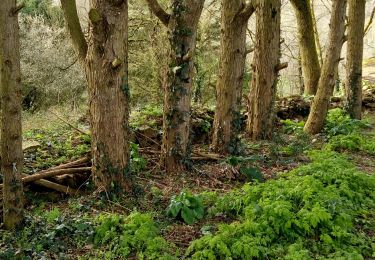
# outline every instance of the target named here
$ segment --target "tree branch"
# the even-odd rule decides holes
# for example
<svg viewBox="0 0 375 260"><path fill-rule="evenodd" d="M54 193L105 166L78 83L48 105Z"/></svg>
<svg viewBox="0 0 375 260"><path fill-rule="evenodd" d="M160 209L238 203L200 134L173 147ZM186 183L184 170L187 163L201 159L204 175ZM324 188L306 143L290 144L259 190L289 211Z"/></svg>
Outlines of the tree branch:
<svg viewBox="0 0 375 260"><path fill-rule="evenodd" d="M82 62L86 57L88 47L81 27L77 11L76 2L75 0L60 0L66 23L75 48L78 53L79 58Z"/></svg>
<svg viewBox="0 0 375 260"><path fill-rule="evenodd" d="M288 66L288 62L286 62L278 64L275 68L275 71L278 72L282 70L287 68Z"/></svg>
<svg viewBox="0 0 375 260"><path fill-rule="evenodd" d="M146 0L151 11L154 15L158 17L161 22L166 26L168 26L170 18L170 14L167 13L160 5L157 0Z"/></svg>
<svg viewBox="0 0 375 260"><path fill-rule="evenodd" d="M366 34L368 33L370 29L374 18L375 12L375 5L373 9L374 10L372 10L370 18L366 26L364 31L364 35L368 35Z"/></svg>
<svg viewBox="0 0 375 260"><path fill-rule="evenodd" d="M238 16L239 19L244 22L247 22L255 11L256 10L256 6L254 2L256 1L252 0L251 1L247 3L239 13Z"/></svg>

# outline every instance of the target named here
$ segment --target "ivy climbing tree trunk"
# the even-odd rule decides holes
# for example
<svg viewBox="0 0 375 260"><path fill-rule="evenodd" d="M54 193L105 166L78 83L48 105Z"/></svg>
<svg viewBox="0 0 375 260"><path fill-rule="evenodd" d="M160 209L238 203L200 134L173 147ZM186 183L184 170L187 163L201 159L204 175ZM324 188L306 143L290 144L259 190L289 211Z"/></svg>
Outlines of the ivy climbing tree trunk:
<svg viewBox="0 0 375 260"><path fill-rule="evenodd" d="M302 65L302 70L305 89L305 93L309 95L315 95L317 88L320 75L320 67L318 53L316 45L315 35L314 30L314 21L313 19L310 0L290 0L294 8L297 20L298 30L298 34L300 54Z"/></svg>
<svg viewBox="0 0 375 260"><path fill-rule="evenodd" d="M330 100L335 84L335 72L340 60L340 56L345 37L345 19L347 0L332 0L332 10L330 24L329 41L320 77L318 85L317 93L312 104L309 116L304 128L305 132L312 134L317 134L322 130L327 113Z"/></svg>
<svg viewBox="0 0 375 260"><path fill-rule="evenodd" d="M22 124L21 120L22 106L21 78L20 67L20 49L18 15L18 8L16 4L16 0L4 0L0 5L0 92L1 98L0 102L1 106L1 141L0 148L1 162L0 169L3 176L3 221L5 228L12 229L19 225L23 219L23 188L21 178L23 166L22 135Z"/></svg>
<svg viewBox="0 0 375 260"><path fill-rule="evenodd" d="M194 56L196 41L197 28L204 4L204 0L171 0L171 15L165 12L156 0L147 0L151 10L168 28L169 33L170 51L170 58L168 75L164 88L164 104L163 127L162 162L168 173L184 170L189 156L189 148L190 117L192 89L194 69Z"/></svg>
<svg viewBox="0 0 375 260"><path fill-rule="evenodd" d="M128 58L128 0L90 0L89 18L90 24L88 42L85 41L79 22L74 0L61 0L67 25L77 51L85 68L89 91L90 120L92 135L93 178L95 184L100 190L113 191L131 191L131 182L129 168L130 155L129 140L129 128L128 124L129 114Z"/></svg>
<svg viewBox="0 0 375 260"><path fill-rule="evenodd" d="M280 0L265 0L258 3L256 14L256 39L253 65L252 63L253 76L250 88L250 93L248 97L248 113L247 132L252 139L266 139L271 137L272 129L274 118L274 102L276 91L279 70L283 67L280 63L280 19L281 4Z"/></svg>
<svg viewBox="0 0 375 260"><path fill-rule="evenodd" d="M233 153L237 151L238 141L237 135L240 129L240 109L242 93L244 72L246 55L246 31L249 18L255 10L255 8L252 2L245 4L245 0L223 0L221 11L221 45L220 67L219 78L217 82L216 91L217 95L215 116L214 121L212 147L216 152L223 153Z"/></svg>
<svg viewBox="0 0 375 260"><path fill-rule="evenodd" d="M366 0L349 0L349 11L348 32L347 51L346 74L346 110L351 117L355 119L361 119L362 113L362 71L364 35Z"/></svg>

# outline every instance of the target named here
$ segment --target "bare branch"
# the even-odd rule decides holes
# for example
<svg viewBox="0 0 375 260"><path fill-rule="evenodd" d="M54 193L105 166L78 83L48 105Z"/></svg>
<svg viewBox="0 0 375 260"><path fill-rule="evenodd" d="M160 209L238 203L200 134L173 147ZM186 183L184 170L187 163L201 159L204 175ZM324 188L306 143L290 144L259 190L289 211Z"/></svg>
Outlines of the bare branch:
<svg viewBox="0 0 375 260"><path fill-rule="evenodd" d="M86 57L88 47L80 24L76 6L76 1L74 0L61 0L61 4L67 26L75 48L78 53L79 57L81 61L85 59Z"/></svg>
<svg viewBox="0 0 375 260"><path fill-rule="evenodd" d="M372 10L370 18L366 26L364 31L364 35L368 35L367 34L369 31L373 22L373 21L375 14L375 5L373 9L374 10Z"/></svg>
<svg viewBox="0 0 375 260"><path fill-rule="evenodd" d="M25 3L22 3L18 5L13 8L12 9L11 11L12 15L17 15L21 9L25 7Z"/></svg>
<svg viewBox="0 0 375 260"><path fill-rule="evenodd" d="M162 8L157 0L146 0L151 11L154 15L158 17L161 22L166 26L168 26L170 18L170 14L169 14Z"/></svg>
<svg viewBox="0 0 375 260"><path fill-rule="evenodd" d="M278 72L282 70L287 68L288 66L288 62L283 62L285 63L281 63L277 65L275 69L277 73Z"/></svg>

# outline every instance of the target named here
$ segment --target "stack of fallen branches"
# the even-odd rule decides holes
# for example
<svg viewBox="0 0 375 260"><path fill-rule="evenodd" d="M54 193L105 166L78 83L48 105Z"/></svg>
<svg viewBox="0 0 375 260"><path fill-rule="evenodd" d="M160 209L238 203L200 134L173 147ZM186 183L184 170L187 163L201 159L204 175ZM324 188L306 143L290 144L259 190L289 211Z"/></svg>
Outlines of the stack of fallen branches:
<svg viewBox="0 0 375 260"><path fill-rule="evenodd" d="M90 162L90 158L86 157L72 162L67 163L44 170L31 175L22 174L22 181L24 185L29 183L33 183L40 186L60 192L67 194L74 195L79 193L79 191L69 186L62 185L64 179L71 177L71 176L84 174L88 178L91 172ZM0 191L2 188L4 184L0 184Z"/></svg>

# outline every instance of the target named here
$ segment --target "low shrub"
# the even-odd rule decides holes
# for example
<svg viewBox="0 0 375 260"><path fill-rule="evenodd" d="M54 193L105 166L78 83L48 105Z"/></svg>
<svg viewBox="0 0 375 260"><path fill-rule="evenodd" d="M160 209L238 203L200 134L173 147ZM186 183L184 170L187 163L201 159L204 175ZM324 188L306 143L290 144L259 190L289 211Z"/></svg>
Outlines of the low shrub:
<svg viewBox="0 0 375 260"><path fill-rule="evenodd" d="M194 259L250 259L254 258L267 259L283 258L290 259L341 258L361 259L374 256L374 247L375 239L370 234L375 229L375 222L373 216L375 212L375 177L367 175L361 172L343 156L331 151L314 151L310 153L312 163L298 168L287 174L283 175L278 179L254 185L245 185L243 189L232 192L218 199L213 212L233 216L238 220L230 224L220 225L217 234L207 235L193 242L186 254Z"/></svg>

